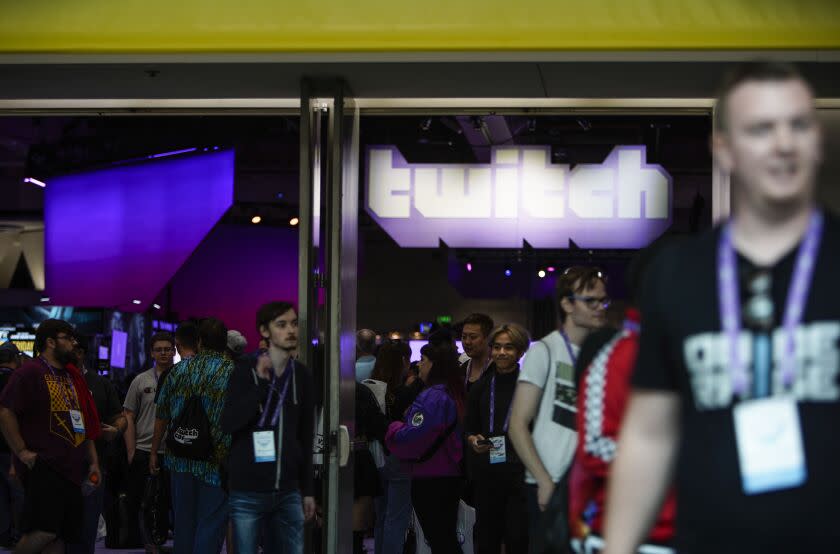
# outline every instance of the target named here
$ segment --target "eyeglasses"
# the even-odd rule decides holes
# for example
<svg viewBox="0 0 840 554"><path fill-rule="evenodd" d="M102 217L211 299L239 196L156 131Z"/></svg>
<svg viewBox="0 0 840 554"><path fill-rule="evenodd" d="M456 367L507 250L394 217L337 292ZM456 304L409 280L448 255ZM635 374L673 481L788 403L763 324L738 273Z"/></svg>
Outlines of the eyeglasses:
<svg viewBox="0 0 840 554"><path fill-rule="evenodd" d="M577 300L582 302L589 308L593 310L600 308L606 309L610 306L611 300L608 296L600 297L588 296L574 295L570 295L569 298L573 300Z"/></svg>
<svg viewBox="0 0 840 554"><path fill-rule="evenodd" d="M157 347L159 348L155 348L151 351L154 353L164 353L162 354L174 352L172 351L175 350L171 347Z"/></svg>

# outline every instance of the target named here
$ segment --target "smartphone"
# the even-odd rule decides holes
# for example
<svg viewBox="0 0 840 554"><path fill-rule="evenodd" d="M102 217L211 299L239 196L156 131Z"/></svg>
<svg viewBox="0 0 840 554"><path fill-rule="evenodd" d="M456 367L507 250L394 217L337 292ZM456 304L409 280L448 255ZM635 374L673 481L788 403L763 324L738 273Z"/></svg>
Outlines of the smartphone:
<svg viewBox="0 0 840 554"><path fill-rule="evenodd" d="M484 439L482 440L478 440L477 439L476 444L480 446L492 446L493 444L491 440L489 439Z"/></svg>

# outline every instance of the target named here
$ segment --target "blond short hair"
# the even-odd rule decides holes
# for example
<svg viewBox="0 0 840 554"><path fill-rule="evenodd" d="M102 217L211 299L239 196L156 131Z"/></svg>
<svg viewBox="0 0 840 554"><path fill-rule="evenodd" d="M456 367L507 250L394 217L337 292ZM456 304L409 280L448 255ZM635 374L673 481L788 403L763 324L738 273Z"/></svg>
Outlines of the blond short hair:
<svg viewBox="0 0 840 554"><path fill-rule="evenodd" d="M524 354L527 351L530 344L530 337L528 332L521 326L515 323L506 323L497 327L490 333L489 340L489 344L492 346L498 335L505 333L509 335L514 346L518 350L520 354Z"/></svg>

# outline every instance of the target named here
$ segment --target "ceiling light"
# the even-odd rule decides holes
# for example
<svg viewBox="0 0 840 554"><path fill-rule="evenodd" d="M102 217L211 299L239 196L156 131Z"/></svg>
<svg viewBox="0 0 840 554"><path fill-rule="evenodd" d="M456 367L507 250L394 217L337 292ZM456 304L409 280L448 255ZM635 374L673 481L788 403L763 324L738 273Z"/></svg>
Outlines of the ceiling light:
<svg viewBox="0 0 840 554"><path fill-rule="evenodd" d="M551 273L555 272L555 267L551 266L550 265L547 269L548 272Z"/></svg>
<svg viewBox="0 0 840 554"><path fill-rule="evenodd" d="M46 183L34 178L30 177L26 177L25 179L24 177L24 183L29 183L34 184L42 188L46 188Z"/></svg>
<svg viewBox="0 0 840 554"><path fill-rule="evenodd" d="M512 270L509 268L505 268L504 273L505 277L510 277L512 274Z"/></svg>
<svg viewBox="0 0 840 554"><path fill-rule="evenodd" d="M541 269L540 269L537 274L539 278L544 278L546 275L546 271Z"/></svg>
<svg viewBox="0 0 840 554"><path fill-rule="evenodd" d="M137 299L133 299L135 300L132 300L132 303L136 305L140 305L141 303L141 301Z"/></svg>
<svg viewBox="0 0 840 554"><path fill-rule="evenodd" d="M153 307L158 310L162 308L161 307L160 305L155 303L154 305L153 303Z"/></svg>
<svg viewBox="0 0 840 554"><path fill-rule="evenodd" d="M49 302L50 300L50 298L48 297L43 297L39 300L42 302Z"/></svg>
<svg viewBox="0 0 840 554"><path fill-rule="evenodd" d="M298 225L300 220L299 219L298 217L294 217L290 219L289 224L292 226L296 226Z"/></svg>
<svg viewBox="0 0 840 554"><path fill-rule="evenodd" d="M253 224L259 224L262 220L261 216L257 215L251 218L252 225Z"/></svg>
<svg viewBox="0 0 840 554"><path fill-rule="evenodd" d="M471 263L467 263L466 266L466 270L467 272L471 272L473 269L473 267Z"/></svg>

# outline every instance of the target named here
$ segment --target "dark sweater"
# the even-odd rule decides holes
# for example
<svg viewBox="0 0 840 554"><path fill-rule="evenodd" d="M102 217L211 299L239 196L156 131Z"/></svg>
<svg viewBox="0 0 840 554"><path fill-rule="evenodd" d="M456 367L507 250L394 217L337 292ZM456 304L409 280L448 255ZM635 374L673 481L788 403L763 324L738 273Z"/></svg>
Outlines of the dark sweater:
<svg viewBox="0 0 840 554"><path fill-rule="evenodd" d="M255 463L252 434L257 429L261 413L259 408L264 407L269 410L269 421L275 409L276 393L271 406L265 407L271 381L257 378L255 385L254 357L250 356L239 359L231 378L221 421L222 430L233 435L228 465L230 491L268 492L273 491L285 492L299 490L303 496L312 496L314 491L312 461L313 455L314 409L312 375L306 367L299 363L295 363L295 370L284 401L282 420L283 435L280 451L280 478L278 486L276 462ZM278 434L277 425L274 430L276 445Z"/></svg>
<svg viewBox="0 0 840 554"><path fill-rule="evenodd" d="M480 379L475 382L470 390L464 422L464 432L465 436L480 434L487 438L506 434L506 463L489 465L489 454L477 455L473 452L471 446L465 445L473 454L474 461L473 470L479 475L486 473L490 467L520 470L523 466L513 447L508 434L503 431L505 420L511 405L519 373L518 367L512 373L496 375L495 393L494 433L489 433L490 395L492 378L495 373L495 366L491 366Z"/></svg>

